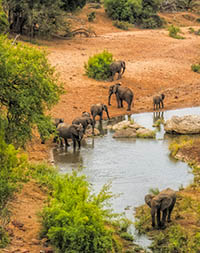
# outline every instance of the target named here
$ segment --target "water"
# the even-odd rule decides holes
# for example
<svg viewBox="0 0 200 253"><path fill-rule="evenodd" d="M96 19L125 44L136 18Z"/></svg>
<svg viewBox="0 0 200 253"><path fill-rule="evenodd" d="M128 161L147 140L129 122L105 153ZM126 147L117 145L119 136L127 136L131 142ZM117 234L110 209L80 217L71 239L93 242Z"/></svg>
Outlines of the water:
<svg viewBox="0 0 200 253"><path fill-rule="evenodd" d="M60 168L61 173L65 173L69 172L73 169L77 169L83 167L82 173L84 173L93 186L94 190L97 194L105 183L112 182L111 191L116 194L121 194L118 198L113 200L113 207L116 212L124 212L128 218L134 221L134 208L144 203L144 196L148 193L150 188L158 188L162 190L168 187L177 190L181 187L187 186L193 180L193 175L189 173L190 169L187 164L176 160L170 157L168 148L169 140L164 133L163 126L157 134L156 139L118 139L112 138L113 133L109 131L104 131L105 135L102 137L88 138L82 147L80 151L73 153L72 148L67 151L54 148L53 153L56 165ZM152 129L153 122L159 117L164 118L165 121L175 115L199 114L200 108L198 107L190 108L168 111L161 113L144 113L131 115L129 118L146 127ZM137 241L144 246L150 243L145 237L139 238L137 236ZM127 116L122 116L112 120L115 122L123 120L128 118ZM103 125L114 123L111 121L109 122L104 121Z"/></svg>

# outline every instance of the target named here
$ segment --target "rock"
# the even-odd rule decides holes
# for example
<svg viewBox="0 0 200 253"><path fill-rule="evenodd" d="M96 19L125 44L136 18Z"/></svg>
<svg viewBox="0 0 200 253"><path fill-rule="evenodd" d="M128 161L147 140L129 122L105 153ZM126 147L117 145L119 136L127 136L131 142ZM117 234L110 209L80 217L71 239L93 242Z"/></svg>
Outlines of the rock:
<svg viewBox="0 0 200 253"><path fill-rule="evenodd" d="M180 116L182 117L177 116L173 116L171 119L166 121L164 125L164 129L167 133L184 134L199 134L200 132L200 115L188 115L184 116Z"/></svg>
<svg viewBox="0 0 200 253"><path fill-rule="evenodd" d="M132 123L129 121L125 120L123 121L122 121L112 126L112 130L116 131L117 130L123 129L129 127L129 125Z"/></svg>
<svg viewBox="0 0 200 253"><path fill-rule="evenodd" d="M92 132L92 128L88 128L90 129L86 129L86 131L85 136L88 137L92 137L93 136ZM100 135L100 131L96 128L94 128L94 136L99 136Z"/></svg>
<svg viewBox="0 0 200 253"><path fill-rule="evenodd" d="M136 138L137 136L136 131L135 129L127 128L125 129L120 129L116 131L113 135L113 138L134 138L132 137Z"/></svg>

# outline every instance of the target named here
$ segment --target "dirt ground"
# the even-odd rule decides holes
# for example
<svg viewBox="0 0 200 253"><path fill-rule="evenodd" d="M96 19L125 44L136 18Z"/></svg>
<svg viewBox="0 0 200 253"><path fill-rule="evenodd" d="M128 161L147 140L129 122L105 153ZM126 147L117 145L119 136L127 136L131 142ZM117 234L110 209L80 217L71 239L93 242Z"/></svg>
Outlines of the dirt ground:
<svg viewBox="0 0 200 253"><path fill-rule="evenodd" d="M165 106L165 110L187 107L200 106L200 75L191 71L191 65L200 61L200 37L194 34L189 33L189 27L193 27L196 31L200 28L200 24L195 22L196 15L190 13L166 14L162 14L169 24L180 25L185 39L179 40L169 37L167 29L149 30L140 30L133 27L127 31L120 30L112 25L112 21L108 19L102 8L94 11L96 12L96 18L94 22L87 23L87 14L93 10L87 7L73 19L73 28L83 27L91 29L97 34L97 37L86 38L77 36L70 40L56 40L45 42L40 42L46 49L49 53L48 57L50 62L60 74L60 80L63 84L66 92L61 98L60 102L52 109L51 114L54 117L60 117L69 123L84 111L89 111L92 104L101 102L107 104L108 100L108 90L110 85L117 82L96 81L85 76L84 63L87 63L89 57L106 50L113 54L114 59L119 60L124 60L126 63L126 70L121 80L122 85L131 88L134 93L134 105L130 114L153 111L152 104L152 97L157 94L164 93L166 97L164 101ZM42 207L45 196L37 192L41 190L32 182L25 185L23 191L17 194L12 205L11 227L10 228L12 241L10 246L1 252L26 252L37 253L41 250L45 250L42 244L38 240L39 223L37 221L36 213ZM49 155L49 150L52 145L50 140L46 145L41 145L39 138L36 138L27 148L30 160L39 161L52 159ZM111 102L112 106L108 108L111 117L127 114L127 106L118 110L115 99L113 95ZM13 221L24 223L25 231L18 228L21 226L13 225Z"/></svg>

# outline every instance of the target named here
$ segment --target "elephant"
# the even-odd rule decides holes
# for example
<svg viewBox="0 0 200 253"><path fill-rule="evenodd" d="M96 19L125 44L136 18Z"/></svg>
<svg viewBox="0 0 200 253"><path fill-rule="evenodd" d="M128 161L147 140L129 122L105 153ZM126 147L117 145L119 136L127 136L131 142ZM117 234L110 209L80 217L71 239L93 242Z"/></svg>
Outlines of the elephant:
<svg viewBox="0 0 200 253"><path fill-rule="evenodd" d="M128 106L127 111L131 111L131 106L134 96L134 95L131 89L127 87L122 87L120 83L116 83L118 84L112 85L109 88L109 90L108 105L112 105L110 103L110 101L112 94L116 94L116 98L118 106L118 108L124 107L123 106L123 100L127 102Z"/></svg>
<svg viewBox="0 0 200 253"><path fill-rule="evenodd" d="M167 221L170 222L171 220L171 213L173 209L176 202L176 195L175 191L169 188L167 188L159 193L158 195L147 194L145 197L145 201L147 205L151 208L152 226L153 227L155 227L155 214L157 217L157 223L158 229L161 228L165 228L165 224L166 218L167 216ZM160 220L161 213L162 211L162 220Z"/></svg>
<svg viewBox="0 0 200 253"><path fill-rule="evenodd" d="M95 122L95 118L98 114L100 117L100 122L102 119L103 112L104 110L107 114L108 119L110 119L107 106L104 104L101 103L97 104L93 104L90 109L94 124L95 127L96 120Z"/></svg>
<svg viewBox="0 0 200 253"><path fill-rule="evenodd" d="M162 105L162 108L164 108L164 104L163 101L165 97L166 96L162 93L161 95L154 96L153 99L153 110L158 109L159 106L159 110L160 109Z"/></svg>
<svg viewBox="0 0 200 253"><path fill-rule="evenodd" d="M109 66L109 70L111 73L111 79L113 82L115 74L118 73L118 77L117 80L121 78L126 68L126 65L124 61L116 61L112 62Z"/></svg>
<svg viewBox="0 0 200 253"><path fill-rule="evenodd" d="M68 147L69 146L68 141L68 139L72 139L73 143L73 148L75 152L76 148L76 142L78 143L78 147L80 150L81 146L81 142L84 133L82 124L73 124L69 125L65 123L61 123L57 126L57 130L58 136L61 142L61 146L63 146L63 143L62 138L64 139L66 147Z"/></svg>
<svg viewBox="0 0 200 253"><path fill-rule="evenodd" d="M94 135L94 122L92 118L87 116L83 116L75 118L72 122L72 124L82 124L83 128L83 133L85 134L86 129L88 125L91 125L92 127L92 132Z"/></svg>

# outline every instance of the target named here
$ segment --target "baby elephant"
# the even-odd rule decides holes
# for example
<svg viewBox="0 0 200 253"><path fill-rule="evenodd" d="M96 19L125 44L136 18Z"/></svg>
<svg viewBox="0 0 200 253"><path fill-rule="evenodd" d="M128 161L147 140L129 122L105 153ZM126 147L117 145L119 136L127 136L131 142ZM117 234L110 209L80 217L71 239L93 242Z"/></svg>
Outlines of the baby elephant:
<svg viewBox="0 0 200 253"><path fill-rule="evenodd" d="M164 108L164 104L163 101L165 97L165 95L163 94L155 96L153 98L153 110L158 109L159 106L159 110L160 109L162 105L162 108Z"/></svg>
<svg viewBox="0 0 200 253"><path fill-rule="evenodd" d="M145 201L147 205L151 208L152 226L155 227L155 216L157 216L157 223L158 229L163 228L165 228L165 224L166 218L167 216L167 221L170 222L171 220L171 213L174 207L176 200L176 195L175 191L169 188L167 188L159 193L158 195L147 194L145 197ZM162 214L162 221L161 218L161 212Z"/></svg>

